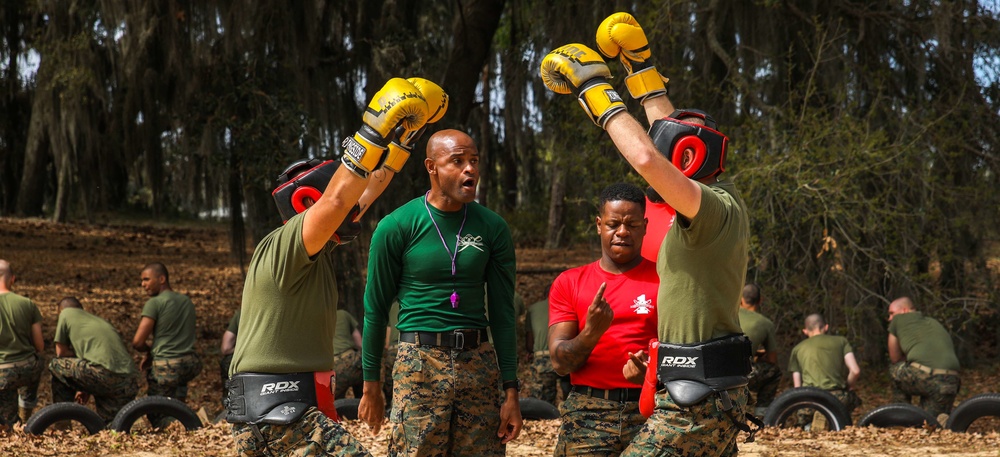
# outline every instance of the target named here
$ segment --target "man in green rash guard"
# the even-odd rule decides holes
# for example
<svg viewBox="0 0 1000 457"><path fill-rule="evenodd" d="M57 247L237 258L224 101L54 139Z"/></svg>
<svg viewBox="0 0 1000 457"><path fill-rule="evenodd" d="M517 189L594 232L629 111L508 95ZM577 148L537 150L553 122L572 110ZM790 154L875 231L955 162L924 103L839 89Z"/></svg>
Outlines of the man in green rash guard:
<svg viewBox="0 0 1000 457"><path fill-rule="evenodd" d="M425 162L432 187L426 194L408 202L381 220L374 232L369 257L362 356L365 383L358 414L377 434L383 424L385 399L381 387L381 363L385 330L392 301L399 298L398 330L400 335L397 356L392 375L394 385L390 423L389 454L394 455L504 455L506 443L518 436L522 425L518 394L514 298L515 252L509 227L501 217L474 201L479 177L479 153L471 137L457 130L442 130L429 137ZM497 348L488 342L487 327Z"/></svg>

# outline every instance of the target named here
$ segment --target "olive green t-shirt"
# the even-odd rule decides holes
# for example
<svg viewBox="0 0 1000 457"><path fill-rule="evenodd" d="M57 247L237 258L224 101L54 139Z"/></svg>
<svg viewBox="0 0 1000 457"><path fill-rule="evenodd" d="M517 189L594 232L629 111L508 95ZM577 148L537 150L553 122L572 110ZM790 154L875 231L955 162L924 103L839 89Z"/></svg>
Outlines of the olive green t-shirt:
<svg viewBox="0 0 1000 457"><path fill-rule="evenodd" d="M534 342L533 351L543 351L548 350L548 346L547 342L549 322L549 304L547 299L535 303L528 307L527 316L527 324L534 337Z"/></svg>
<svg viewBox="0 0 1000 457"><path fill-rule="evenodd" d="M960 366L954 348L952 340L946 329L935 319L925 316L920 312L911 310L911 312L895 315L889 325L889 333L896 336L908 362L916 362L934 369L959 370Z"/></svg>
<svg viewBox="0 0 1000 457"><path fill-rule="evenodd" d="M398 300L394 300L391 305L389 312L387 324L388 332L388 339L389 347L398 344L399 336L399 332L397 328L398 321L399 307Z"/></svg>
<svg viewBox="0 0 1000 457"><path fill-rule="evenodd" d="M242 299L240 329L230 370L230 375L241 372L286 373L324 371L333 370L333 340L337 318L338 293L332 251L336 245L329 243L312 258L307 254L302 238L302 221L308 210L295 216L263 238L256 248L248 269Z"/></svg>
<svg viewBox="0 0 1000 457"><path fill-rule="evenodd" d="M749 222L745 204L731 182L719 182L708 186L701 183L701 202L698 214L691 221L679 214L675 223L664 239L657 260L657 271L661 280L658 295L658 334L660 341L678 344L694 343L741 332L738 316L739 300L745 277L748 259Z"/></svg>
<svg viewBox="0 0 1000 457"><path fill-rule="evenodd" d="M42 318L39 310L31 300L12 292L0 293L0 363L9 363L25 360L33 356L36 351L31 339L31 328L33 324L42 322Z"/></svg>
<svg viewBox="0 0 1000 457"><path fill-rule="evenodd" d="M775 332L775 327L772 321L759 313L742 308L739 308L739 322L744 334L752 341L752 350L755 354L762 348L768 352L776 352L777 348Z"/></svg>
<svg viewBox="0 0 1000 457"><path fill-rule="evenodd" d="M333 350L335 355L339 355L347 351L355 349L354 339L352 335L355 330L360 331L359 325L356 319L348 312L342 309L337 311L337 319L334 339L333 342Z"/></svg>
<svg viewBox="0 0 1000 457"><path fill-rule="evenodd" d="M240 315L241 315L241 310L237 310L233 317L230 320L227 327L227 330L235 335L238 335Z"/></svg>
<svg viewBox="0 0 1000 457"><path fill-rule="evenodd" d="M851 346L845 337L832 335L820 334L808 338L795 346L792 350L789 362L789 371L802 373L802 386L831 390L846 389L848 370L844 357L853 351Z"/></svg>
<svg viewBox="0 0 1000 457"><path fill-rule="evenodd" d="M112 325L105 320L80 308L65 308L60 313L58 318L54 342L71 346L75 353L75 357L82 359L94 365L100 366L112 372L121 374L138 373L135 365L120 336Z"/></svg>
<svg viewBox="0 0 1000 457"><path fill-rule="evenodd" d="M142 316L155 320L151 353L154 359L170 359L194 353L194 344L196 337L196 318L194 305L188 297L170 290L164 290L147 301L142 310Z"/></svg>

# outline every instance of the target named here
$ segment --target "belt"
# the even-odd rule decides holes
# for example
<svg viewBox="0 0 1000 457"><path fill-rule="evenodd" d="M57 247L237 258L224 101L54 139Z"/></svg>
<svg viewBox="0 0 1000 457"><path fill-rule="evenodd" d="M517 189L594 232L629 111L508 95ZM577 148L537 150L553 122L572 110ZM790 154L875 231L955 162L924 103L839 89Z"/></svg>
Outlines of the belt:
<svg viewBox="0 0 1000 457"><path fill-rule="evenodd" d="M922 364L915 362L910 362L910 366L911 366L919 370L932 376L939 375L959 375L959 372L955 370L939 369L932 368Z"/></svg>
<svg viewBox="0 0 1000 457"><path fill-rule="evenodd" d="M537 357L545 356L549 356L550 355L550 351L548 350L541 350L539 351L534 351L533 355Z"/></svg>
<svg viewBox="0 0 1000 457"><path fill-rule="evenodd" d="M619 402L638 402L642 389L640 388L621 388L605 390L606 389L598 389L587 386L579 385L573 385L571 391L597 398Z"/></svg>
<svg viewBox="0 0 1000 457"><path fill-rule="evenodd" d="M446 347L456 349L476 349L485 339L485 330L475 329L461 329L453 331L437 333L435 332L400 332L399 341L407 343L414 343L420 345Z"/></svg>
<svg viewBox="0 0 1000 457"><path fill-rule="evenodd" d="M154 366L161 366L166 365L171 363L175 363L183 360L194 359L198 358L197 353L191 353L172 358L164 358L158 359L154 358L153 362L152 362Z"/></svg>

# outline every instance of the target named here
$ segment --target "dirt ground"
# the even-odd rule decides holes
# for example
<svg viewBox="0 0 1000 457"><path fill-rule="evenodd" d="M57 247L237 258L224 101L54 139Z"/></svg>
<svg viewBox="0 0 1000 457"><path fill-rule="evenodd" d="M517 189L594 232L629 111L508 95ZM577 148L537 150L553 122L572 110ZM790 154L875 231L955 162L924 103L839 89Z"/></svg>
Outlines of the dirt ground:
<svg viewBox="0 0 1000 457"><path fill-rule="evenodd" d="M79 297L85 308L114 324L127 343L134 333L146 298L139 284L140 269L148 262L161 261L169 267L173 289L190 296L198 308L198 350L204 361L203 373L190 384L187 404L212 418L221 410L218 366L220 337L230 317L239 306L242 283L240 270L229 254L225 227L207 224L55 224L41 220L0 218L0 258L10 261L18 278L13 290L30 298L41 308L47 357L55 356L52 342L57 315L57 301L68 295ZM812 433L799 430L767 429L758 434L756 442L739 445L743 456L865 455L874 456L935 455L1000 456L1000 420L976 421L970 434L930 429L882 429L849 427L846 431ZM27 456L88 455L145 456L178 455L233 455L233 444L228 425L220 423L187 433L178 424L158 433L140 427L131 435L106 431L87 437L79 426L68 432L50 432L40 437L25 435L18 430L0 433L0 455ZM523 249L518 251L518 291L528 305L542 298L542 289L563 269L595 260L598 254L594 245L577 249L559 250ZM508 446L508 456L552 455L559 421L529 421L518 439ZM854 421L873 407L888 403L889 384L882 367L863 367L863 405L854 414ZM959 401L976 394L1000 391L1000 366L979 366L965 370ZM386 455L385 432L375 437L359 422L345 421L345 426L377 456ZM39 394L40 407L52 401L48 376L44 374Z"/></svg>

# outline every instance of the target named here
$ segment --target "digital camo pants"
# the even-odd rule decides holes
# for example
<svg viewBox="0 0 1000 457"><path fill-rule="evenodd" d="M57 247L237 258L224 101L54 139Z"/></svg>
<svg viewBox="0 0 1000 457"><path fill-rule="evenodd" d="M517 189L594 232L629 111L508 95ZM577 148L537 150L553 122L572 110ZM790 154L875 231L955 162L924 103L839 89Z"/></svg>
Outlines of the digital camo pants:
<svg viewBox="0 0 1000 457"><path fill-rule="evenodd" d="M334 359L333 369L336 375L335 398L343 398L348 390L357 385L363 382L363 377L361 355L359 351L351 349L335 356Z"/></svg>
<svg viewBox="0 0 1000 457"><path fill-rule="evenodd" d="M745 387L728 390L734 407L728 413L723 410L722 402L718 395L711 395L700 403L690 407L680 407L670 398L665 389L658 392L655 397L656 406L653 415L648 419L630 445L621 455L628 457L671 456L732 456L738 453L736 439L739 431L734 421L744 421L749 393Z"/></svg>
<svg viewBox="0 0 1000 457"><path fill-rule="evenodd" d="M199 357L193 354L169 359L155 359L150 370L147 374L147 396L157 395L175 398L184 401L187 396L187 384L199 374L202 368L202 363Z"/></svg>
<svg viewBox="0 0 1000 457"><path fill-rule="evenodd" d="M753 363L753 368L748 380L748 387L752 396L749 402L751 408L756 407L766 408L773 402L780 384L782 373L779 367L773 364L762 361Z"/></svg>
<svg viewBox="0 0 1000 457"><path fill-rule="evenodd" d="M638 433L647 419L640 413L638 402L621 402L608 400L574 392L560 405L561 421L554 456L594 456L611 457L620 455Z"/></svg>
<svg viewBox="0 0 1000 457"><path fill-rule="evenodd" d="M890 376L893 382L893 402L901 402L910 403L913 396L918 396L920 400L920 407L936 417L940 414L950 414L961 385L961 381L958 375L932 375L912 366L904 361L893 364L890 368Z"/></svg>
<svg viewBox="0 0 1000 457"><path fill-rule="evenodd" d="M53 402L73 402L76 391L81 391L94 396L97 413L107 422L111 421L122 407L135 398L139 388L138 373L116 373L78 358L53 358L48 365L52 376L52 390Z"/></svg>
<svg viewBox="0 0 1000 457"><path fill-rule="evenodd" d="M535 355L531 367L531 377L529 381L532 396L550 403L554 405L557 403L558 387L560 376L556 372L551 362L551 357L548 355Z"/></svg>
<svg viewBox="0 0 1000 457"><path fill-rule="evenodd" d="M258 426L259 436L254 432L254 426L247 424L232 424L232 433L236 444L238 455L247 457L256 456L271 456L275 457L294 456L298 457L315 456L370 456L369 452L340 424L330 419L314 407L310 407L301 419L291 424L283 425L262 424Z"/></svg>
<svg viewBox="0 0 1000 457"><path fill-rule="evenodd" d="M13 425L18 419L18 406L33 409L37 403L37 392L40 378L43 368L43 362L35 355L30 359L10 364L11 366L4 368L0 368L0 424Z"/></svg>
<svg viewBox="0 0 1000 457"><path fill-rule="evenodd" d="M490 343L482 343L475 349L454 350L449 348L421 346L400 342L393 372L394 391L390 416L390 431L389 454L395 456L504 456L506 447L497 435L500 423L500 376L495 351Z"/></svg>

